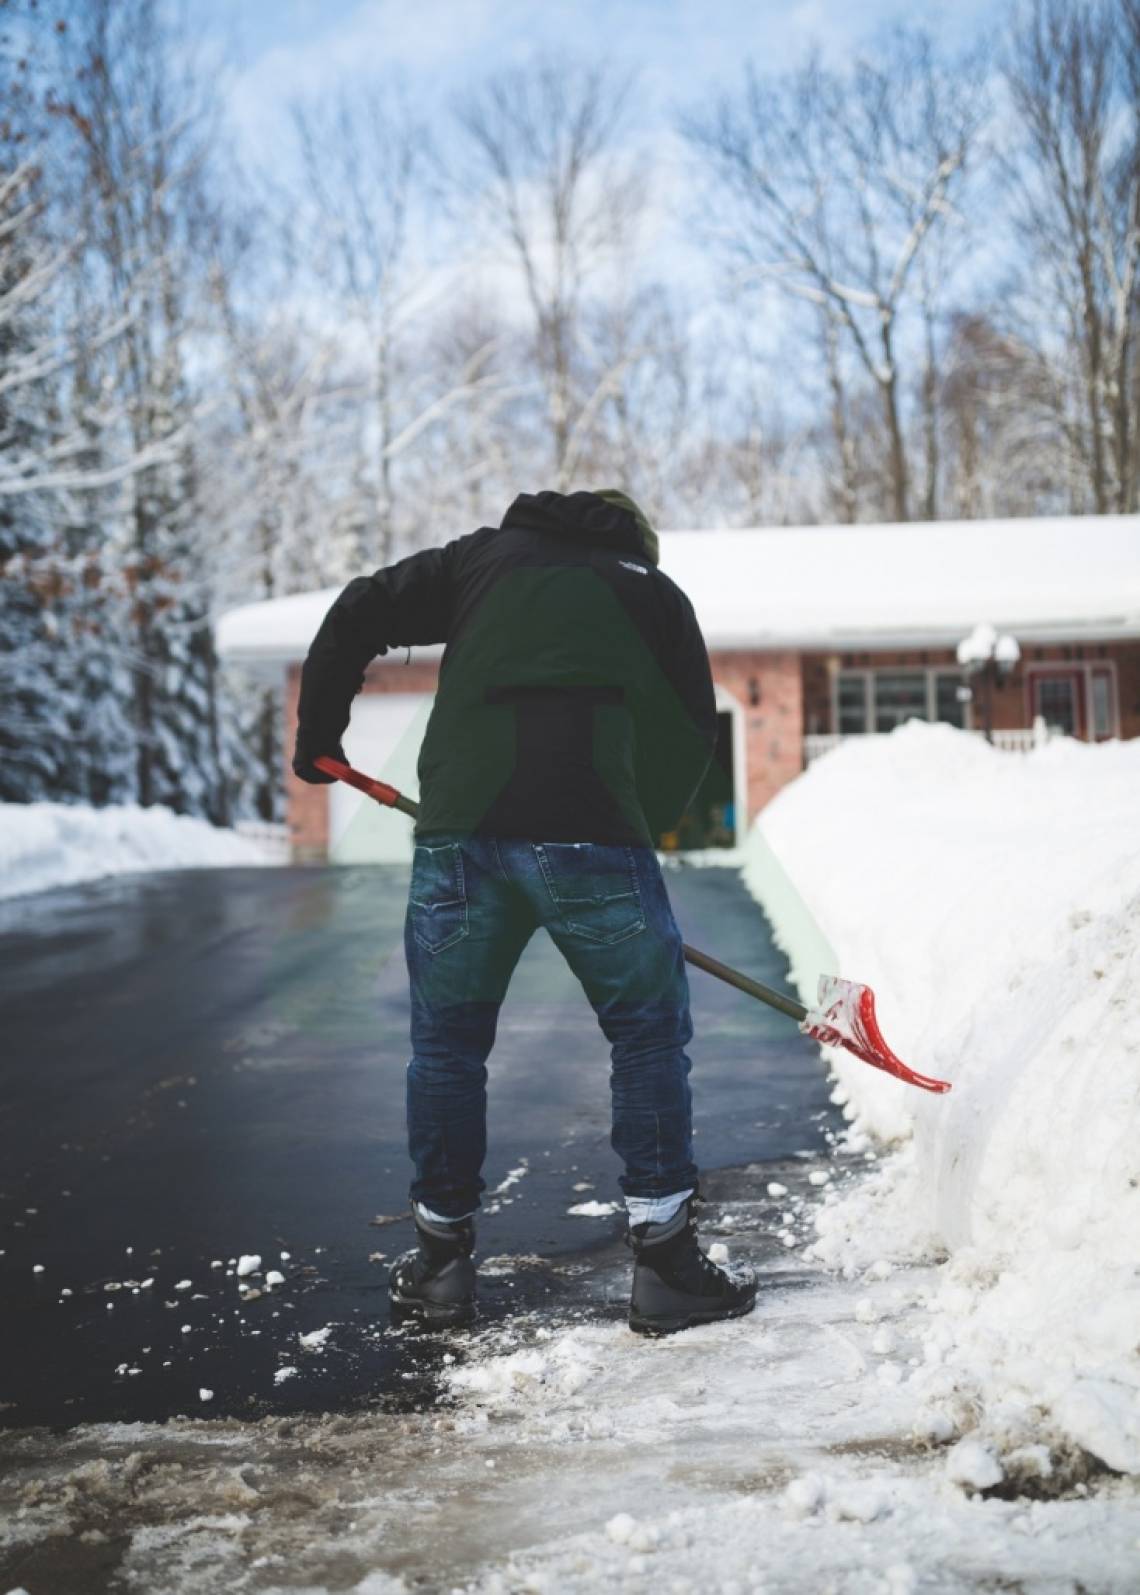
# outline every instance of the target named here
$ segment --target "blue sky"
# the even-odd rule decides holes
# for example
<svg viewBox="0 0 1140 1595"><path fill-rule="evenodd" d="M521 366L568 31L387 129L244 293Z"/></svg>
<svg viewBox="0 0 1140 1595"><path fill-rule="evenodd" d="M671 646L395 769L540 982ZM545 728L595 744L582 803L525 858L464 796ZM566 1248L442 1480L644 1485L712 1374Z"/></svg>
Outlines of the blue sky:
<svg viewBox="0 0 1140 1595"><path fill-rule="evenodd" d="M751 0L186 0L194 36L217 68L215 82L234 135L235 153L249 165L288 182L294 149L289 110L294 101L333 92L340 84L398 77L412 105L437 132L437 144L446 150L453 99L499 68L523 64L538 52L637 71L636 117L626 119L627 134L653 152L649 265L679 293L691 332L719 336L723 281L720 263L691 223L697 196L677 128L677 112L696 112L719 91L740 85L744 63L775 72L796 65L814 45L839 66L859 47L872 46L876 32L898 21L925 25L951 50L974 43L996 20L993 0ZM770 352L794 333L786 305L770 287L751 302L749 340Z"/></svg>
<svg viewBox="0 0 1140 1595"><path fill-rule="evenodd" d="M263 156L278 136L280 111L299 93L316 93L340 80L398 72L424 109L444 109L454 93L499 66L522 63L537 50L605 59L639 71L647 120L669 122L676 105L698 105L701 96L737 82L743 61L776 70L795 63L813 43L838 60L881 26L897 20L925 23L951 46L972 41L994 16L993 0L773 0L235 0L194 0L193 30L223 64L220 79L240 144Z"/></svg>

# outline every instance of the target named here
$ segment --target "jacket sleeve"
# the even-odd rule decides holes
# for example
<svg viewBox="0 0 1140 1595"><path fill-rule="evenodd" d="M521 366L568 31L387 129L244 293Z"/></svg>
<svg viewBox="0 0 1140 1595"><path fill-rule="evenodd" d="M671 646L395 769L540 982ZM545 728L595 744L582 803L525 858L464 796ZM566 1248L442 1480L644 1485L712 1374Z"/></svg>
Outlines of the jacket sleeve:
<svg viewBox="0 0 1140 1595"><path fill-rule="evenodd" d="M302 669L294 770L308 780L325 779L312 769L312 760L319 755L336 753L349 721L352 699L360 690L368 663L391 648L446 642L451 622L454 560L457 543L416 553L370 575L351 580L331 606L314 638Z"/></svg>
<svg viewBox="0 0 1140 1595"><path fill-rule="evenodd" d="M652 698L652 709L638 729L637 790L653 837L675 828L694 797L709 768L717 740L717 709L707 649L690 600L675 587L658 656L662 679Z"/></svg>

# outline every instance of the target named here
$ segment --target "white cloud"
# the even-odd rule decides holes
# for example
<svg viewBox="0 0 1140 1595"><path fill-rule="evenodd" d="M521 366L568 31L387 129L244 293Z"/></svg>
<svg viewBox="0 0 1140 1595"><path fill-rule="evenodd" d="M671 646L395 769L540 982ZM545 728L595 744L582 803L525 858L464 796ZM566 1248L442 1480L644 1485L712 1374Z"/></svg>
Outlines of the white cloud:
<svg viewBox="0 0 1140 1595"><path fill-rule="evenodd" d="M279 129L280 119L295 98L321 95L348 78L380 78L393 71L424 83L439 71L480 47L516 8L485 0L362 0L330 29L271 47L232 79L229 94L229 110L239 137L256 151L268 152ZM304 24L304 11L297 18Z"/></svg>

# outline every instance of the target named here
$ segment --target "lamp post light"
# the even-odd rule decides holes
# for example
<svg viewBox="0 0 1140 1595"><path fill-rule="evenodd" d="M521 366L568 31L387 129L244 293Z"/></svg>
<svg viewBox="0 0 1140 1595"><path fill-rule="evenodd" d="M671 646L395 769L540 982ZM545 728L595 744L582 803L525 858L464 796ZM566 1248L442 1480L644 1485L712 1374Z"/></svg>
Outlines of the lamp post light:
<svg viewBox="0 0 1140 1595"><path fill-rule="evenodd" d="M972 683L976 681L982 689L983 730L988 743L993 743L993 699L996 686L1005 682L1020 661L1020 646L1011 634L998 632L992 624L985 622L976 625L968 636L957 645L957 658L971 684L962 690L972 700L975 695Z"/></svg>

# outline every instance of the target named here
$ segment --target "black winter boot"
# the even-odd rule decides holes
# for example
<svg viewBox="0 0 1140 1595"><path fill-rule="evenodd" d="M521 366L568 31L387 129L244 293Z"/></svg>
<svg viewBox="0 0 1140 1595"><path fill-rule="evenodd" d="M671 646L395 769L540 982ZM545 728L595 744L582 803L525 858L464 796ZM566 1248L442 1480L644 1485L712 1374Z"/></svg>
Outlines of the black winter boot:
<svg viewBox="0 0 1140 1595"><path fill-rule="evenodd" d="M629 1320L630 1329L646 1335L662 1335L748 1313L754 1305L757 1286L750 1270L731 1274L711 1261L697 1243L697 1224L690 1196L669 1221L631 1226L627 1239L635 1260Z"/></svg>
<svg viewBox="0 0 1140 1595"><path fill-rule="evenodd" d="M471 1217L451 1223L441 1223L426 1219L413 1209L419 1246L395 1260L390 1269L389 1296L395 1316L413 1318L433 1327L454 1327L471 1323L476 1317L476 1269L471 1259L475 1241L474 1223Z"/></svg>

